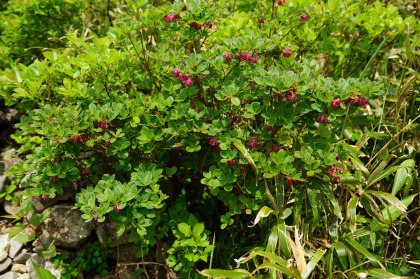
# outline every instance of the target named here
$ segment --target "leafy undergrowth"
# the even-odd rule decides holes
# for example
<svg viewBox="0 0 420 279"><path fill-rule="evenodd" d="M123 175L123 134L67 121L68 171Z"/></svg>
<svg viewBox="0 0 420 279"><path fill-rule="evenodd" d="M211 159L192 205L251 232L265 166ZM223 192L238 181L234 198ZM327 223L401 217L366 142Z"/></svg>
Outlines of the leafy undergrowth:
<svg viewBox="0 0 420 279"><path fill-rule="evenodd" d="M167 1L163 4L142 0L107 4L105 20L108 32L96 34L84 25L67 32L64 47L44 50L36 61L4 67L1 94L7 103L25 111L14 137L22 146L19 153L26 159L8 170L25 190L13 199L22 205L21 216L32 207L23 197L40 196L47 200L61 194L73 183L79 184L75 207L80 209L86 222L101 222L112 217L120 234L130 232L130 241L140 248L138 258L156 259L156 246L161 242L169 245L163 266L169 275L181 278L217 277L224 278L400 278L419 275L418 215L419 103L419 42L415 35L419 30L418 18L409 14L409 9L371 1L329 1L325 4L315 1ZM75 21L81 15L75 11Z"/></svg>

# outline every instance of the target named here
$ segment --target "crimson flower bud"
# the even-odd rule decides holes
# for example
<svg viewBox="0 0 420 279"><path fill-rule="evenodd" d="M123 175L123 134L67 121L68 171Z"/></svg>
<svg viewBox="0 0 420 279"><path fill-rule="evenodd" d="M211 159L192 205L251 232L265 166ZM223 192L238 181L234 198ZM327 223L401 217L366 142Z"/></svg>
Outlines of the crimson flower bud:
<svg viewBox="0 0 420 279"><path fill-rule="evenodd" d="M285 50L283 51L283 55L285 58L289 58L291 56L292 52L289 50Z"/></svg>

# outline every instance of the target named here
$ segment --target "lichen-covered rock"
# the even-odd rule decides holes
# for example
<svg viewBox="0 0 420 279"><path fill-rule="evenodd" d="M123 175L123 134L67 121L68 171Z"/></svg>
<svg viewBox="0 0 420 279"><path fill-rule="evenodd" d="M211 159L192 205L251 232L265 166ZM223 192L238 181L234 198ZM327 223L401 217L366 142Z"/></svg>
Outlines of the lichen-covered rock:
<svg viewBox="0 0 420 279"><path fill-rule="evenodd" d="M64 188L63 194L59 195L47 201L41 198L43 197L39 196L33 196L32 199L32 204L34 205L35 209L37 212L41 212L45 210L47 208L59 202L60 201L74 201L77 192L74 186Z"/></svg>
<svg viewBox="0 0 420 279"><path fill-rule="evenodd" d="M98 239L101 243L103 242L103 238L104 236L109 237L111 237L111 241L107 245L112 248L117 246L118 244L120 245L124 245L129 243L129 231L126 231L120 236L117 235L118 228L111 218L106 218L105 222L99 223L94 223L93 226Z"/></svg>
<svg viewBox="0 0 420 279"><path fill-rule="evenodd" d="M62 205L58 205L47 210L53 210L49 217L44 222L42 229L42 233L45 238L51 238L56 239L54 243L57 247L68 248L78 248L85 242L90 235L92 229L90 224L85 222L83 218L80 210L72 209L72 206Z"/></svg>
<svg viewBox="0 0 420 279"><path fill-rule="evenodd" d="M17 215L19 211L19 207L16 206L16 205L9 201L5 201L4 204L4 209L9 215L13 215L13 216Z"/></svg>
<svg viewBox="0 0 420 279"><path fill-rule="evenodd" d="M18 158L16 154L16 150L14 149L9 149L1 154L3 164L0 168L3 172L7 171L10 167L21 162L23 160L19 158Z"/></svg>
<svg viewBox="0 0 420 279"><path fill-rule="evenodd" d="M140 248L136 246L132 243L129 244L121 245L120 244L119 251L119 261L122 262L134 262L139 259L136 256ZM117 260L117 257L116 248L113 248L114 253L109 254L108 258L115 260Z"/></svg>

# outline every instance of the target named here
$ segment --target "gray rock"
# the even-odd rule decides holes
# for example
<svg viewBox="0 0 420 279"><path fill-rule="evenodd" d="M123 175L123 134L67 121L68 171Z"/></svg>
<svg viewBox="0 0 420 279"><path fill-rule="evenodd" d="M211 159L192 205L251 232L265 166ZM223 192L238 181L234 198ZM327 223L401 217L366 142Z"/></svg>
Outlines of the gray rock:
<svg viewBox="0 0 420 279"><path fill-rule="evenodd" d="M9 272L5 273L6 274L0 276L0 279L18 279L18 278L20 274L15 272Z"/></svg>
<svg viewBox="0 0 420 279"><path fill-rule="evenodd" d="M6 259L8 255L10 244L8 234L2 234L4 235L0 235L0 261L2 261Z"/></svg>
<svg viewBox="0 0 420 279"><path fill-rule="evenodd" d="M98 239L101 244L103 242L103 238L104 236L111 237L111 240L109 244L109 247L113 248L117 246L118 242L120 246L121 245L124 245L129 243L129 231L126 231L120 236L117 235L118 228L111 218L106 218L105 222L99 223L97 222L93 223L93 226Z"/></svg>
<svg viewBox="0 0 420 279"><path fill-rule="evenodd" d="M15 109L11 108L7 108L5 111L5 119L10 122L12 123L16 123L19 122L20 118L22 114L20 113Z"/></svg>
<svg viewBox="0 0 420 279"><path fill-rule="evenodd" d="M14 238L10 240L9 257L13 259L21 251L23 247L23 244L15 240L15 238Z"/></svg>
<svg viewBox="0 0 420 279"><path fill-rule="evenodd" d="M77 192L74 186L70 186L63 189L63 194L57 196L47 201L43 200L42 197L38 196L33 196L32 198L32 202L37 212L41 212L45 210L47 208L55 204L60 201L70 201L68 200L74 201Z"/></svg>
<svg viewBox="0 0 420 279"><path fill-rule="evenodd" d="M21 162L23 160L19 158L18 157L16 154L16 150L14 149L9 149L1 154L2 159L3 163L3 168L0 168L5 172L12 166ZM9 155L12 154L11 156Z"/></svg>
<svg viewBox="0 0 420 279"><path fill-rule="evenodd" d="M38 253L42 253L40 252L44 251L44 247L42 245L38 245L40 246L37 246L33 248L33 252ZM48 238L49 241L44 241L45 239L41 234L40 239L43 243L51 243L53 239L52 238Z"/></svg>
<svg viewBox="0 0 420 279"><path fill-rule="evenodd" d="M42 229L42 236L48 238L54 238L55 240L54 244L58 247L67 248L79 248L87 239L90 236L92 229L90 224L85 222L82 217L82 213L80 210L72 209L72 206L62 205L58 205L51 208L52 212L50 216L44 222Z"/></svg>
<svg viewBox="0 0 420 279"><path fill-rule="evenodd" d="M13 216L17 215L19 211L19 207L18 207L14 204L13 204L9 201L5 201L4 204L4 209L9 215L13 215Z"/></svg>
<svg viewBox="0 0 420 279"><path fill-rule="evenodd" d="M6 259L0 262L0 273L1 273L7 270L12 263L12 260L11 259L7 257Z"/></svg>
<svg viewBox="0 0 420 279"><path fill-rule="evenodd" d="M23 273L25 274L20 274L18 278L19 279L31 279L29 274L27 273Z"/></svg>
<svg viewBox="0 0 420 279"><path fill-rule="evenodd" d="M0 194L4 192L5 191L5 187L3 186L5 186L6 176L4 175L0 175Z"/></svg>
<svg viewBox="0 0 420 279"><path fill-rule="evenodd" d="M13 258L13 262L19 264L25 264L28 259L29 259L32 254L33 253L29 253L27 249L23 249L20 253Z"/></svg>
<svg viewBox="0 0 420 279"><path fill-rule="evenodd" d="M36 266L44 268L45 264L45 261L41 255L37 254L32 254L32 256L26 261L26 265L29 276L32 279L38 279L38 276L36 274L35 270L33 266L32 261L34 262ZM39 278L39 279L43 279L41 278Z"/></svg>
<svg viewBox="0 0 420 279"><path fill-rule="evenodd" d="M45 261L45 266L44 268L49 271L58 279L62 278L61 277L61 272L62 268L60 267L57 269L54 268L54 264L48 261L46 263Z"/></svg>

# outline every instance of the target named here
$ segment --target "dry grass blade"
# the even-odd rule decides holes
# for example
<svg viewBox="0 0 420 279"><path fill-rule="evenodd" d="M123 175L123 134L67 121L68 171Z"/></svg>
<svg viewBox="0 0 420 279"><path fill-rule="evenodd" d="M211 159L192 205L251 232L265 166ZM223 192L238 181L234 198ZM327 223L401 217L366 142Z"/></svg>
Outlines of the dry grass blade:
<svg viewBox="0 0 420 279"><path fill-rule="evenodd" d="M397 123L399 119L400 115L400 112L402 105L405 101L409 95L410 90L412 86L412 84L416 77L416 75L413 75L413 76L409 78L401 95L398 100L394 110L394 115L395 123Z"/></svg>
<svg viewBox="0 0 420 279"><path fill-rule="evenodd" d="M255 169L257 169L255 164L247 149L246 148L243 143L242 143L237 139L233 139L233 143L235 146L243 155L250 165L251 164L254 168Z"/></svg>

